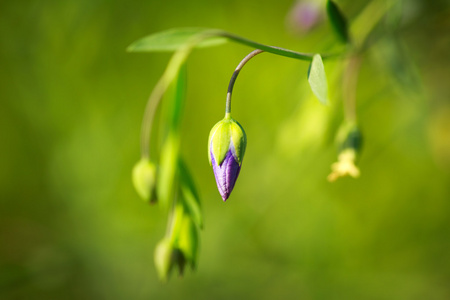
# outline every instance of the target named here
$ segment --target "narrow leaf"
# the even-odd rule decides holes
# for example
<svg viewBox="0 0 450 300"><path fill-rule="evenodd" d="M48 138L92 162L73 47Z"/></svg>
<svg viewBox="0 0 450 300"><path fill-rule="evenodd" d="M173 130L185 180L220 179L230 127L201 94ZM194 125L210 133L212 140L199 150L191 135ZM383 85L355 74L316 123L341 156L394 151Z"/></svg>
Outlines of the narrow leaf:
<svg viewBox="0 0 450 300"><path fill-rule="evenodd" d="M324 67L322 59L319 54L315 54L311 63L308 74L308 81L310 85L311 89L314 94L322 104L327 104L328 100L328 86Z"/></svg>
<svg viewBox="0 0 450 300"><path fill-rule="evenodd" d="M161 154L159 171L157 183L157 196L158 200L161 204L164 209L168 209L171 205L170 205L173 198L175 185L175 181L177 166L177 160L179 155L180 141L179 134L170 133L165 140L161 150Z"/></svg>
<svg viewBox="0 0 450 300"><path fill-rule="evenodd" d="M192 177L187 168L184 162L180 159L179 161L180 183L182 198L186 207L187 212L189 213L192 219L200 229L203 227L203 218L200 206L200 202L198 193L194 183Z"/></svg>
<svg viewBox="0 0 450 300"><path fill-rule="evenodd" d="M192 269L195 269L196 266L199 242L199 237L198 230L195 225L192 221L188 216L184 216L182 222L179 235L178 242L178 247L181 251L186 259L190 264Z"/></svg>
<svg viewBox="0 0 450 300"><path fill-rule="evenodd" d="M327 3L327 13L331 24L335 32L341 41L346 43L349 42L349 36L347 22L346 18L344 16L337 5L336 5L334 1L330 0L328 0Z"/></svg>
<svg viewBox="0 0 450 300"><path fill-rule="evenodd" d="M178 70L178 74L174 81L173 80L169 86L169 90L167 93L168 115L166 119L170 120L169 125L169 131L162 148L160 162L160 170L157 183L157 188L158 198L164 207L169 208L174 191L176 172L178 165L178 161L180 146L179 128L181 123L182 111L185 96L186 84L186 74L185 65L181 65Z"/></svg>
<svg viewBox="0 0 450 300"><path fill-rule="evenodd" d="M156 33L138 40L132 44L127 49L128 52L167 52L176 51L194 39L203 35L208 35L195 46L199 48L219 45L227 42L227 38L210 35L216 30L200 28L178 28Z"/></svg>

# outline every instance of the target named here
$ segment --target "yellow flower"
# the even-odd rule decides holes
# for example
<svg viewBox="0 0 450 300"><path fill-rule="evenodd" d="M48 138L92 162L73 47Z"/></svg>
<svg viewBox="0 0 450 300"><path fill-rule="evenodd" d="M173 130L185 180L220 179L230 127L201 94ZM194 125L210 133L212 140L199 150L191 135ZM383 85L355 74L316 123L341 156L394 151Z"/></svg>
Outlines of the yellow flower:
<svg viewBox="0 0 450 300"><path fill-rule="evenodd" d="M336 181L339 177L350 176L356 178L360 176L360 171L355 164L356 157L356 153L354 149L348 148L343 151L339 154L337 162L331 165L332 171L327 177L328 181L332 182Z"/></svg>

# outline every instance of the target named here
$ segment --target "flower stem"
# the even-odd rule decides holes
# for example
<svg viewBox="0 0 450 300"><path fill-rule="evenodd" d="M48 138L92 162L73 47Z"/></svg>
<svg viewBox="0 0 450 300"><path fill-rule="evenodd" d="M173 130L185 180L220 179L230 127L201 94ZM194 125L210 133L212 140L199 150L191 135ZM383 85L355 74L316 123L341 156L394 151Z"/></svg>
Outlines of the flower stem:
<svg viewBox="0 0 450 300"><path fill-rule="evenodd" d="M231 98L234 85L238 75L245 64L251 59L264 51L259 49L256 49L247 55L238 65L233 73L229 83L227 94L226 102L225 117L225 118L230 117L231 111Z"/></svg>
<svg viewBox="0 0 450 300"><path fill-rule="evenodd" d="M344 111L345 119L352 122L356 122L356 91L359 72L362 58L357 55L349 57L346 68L343 75L343 99Z"/></svg>

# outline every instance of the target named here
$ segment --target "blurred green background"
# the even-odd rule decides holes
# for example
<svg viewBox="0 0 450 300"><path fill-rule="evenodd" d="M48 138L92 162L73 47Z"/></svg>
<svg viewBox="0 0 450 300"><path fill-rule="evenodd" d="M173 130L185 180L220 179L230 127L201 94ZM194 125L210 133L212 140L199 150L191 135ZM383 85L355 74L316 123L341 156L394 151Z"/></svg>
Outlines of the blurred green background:
<svg viewBox="0 0 450 300"><path fill-rule="evenodd" d="M295 3L291 0L269 1L111 1L103 0L51 1L0 1L0 299L450 299L450 64L450 3L446 1L404 1L402 26L395 38L377 40L365 56L357 90L358 117L365 139L360 165L362 175L358 180L345 178L331 184L325 180L336 157L333 137L342 115L339 63L325 63L330 83L332 105L322 106L313 97L306 81L307 63L267 54L259 55L246 66L236 84L233 99L233 114L249 135L246 156L236 187L226 204L221 201L207 157L206 144L210 128L224 115L226 87L234 67L251 49L235 44L195 51L188 62L189 76L188 98L184 115L182 149L201 192L205 223L197 272L187 271L183 279L173 275L168 284L159 283L153 263L153 248L164 234L166 218L156 206L149 206L139 199L131 184L131 168L139 158L139 128L147 97L163 71L170 55L125 53L125 48L133 41L151 33L175 27L195 26L221 28L264 43L306 52L327 49L337 42L326 22L306 36L294 28L288 17ZM355 17L367 1L338 1L349 20ZM397 65L389 60L395 40L404 49L396 56L405 63Z"/></svg>

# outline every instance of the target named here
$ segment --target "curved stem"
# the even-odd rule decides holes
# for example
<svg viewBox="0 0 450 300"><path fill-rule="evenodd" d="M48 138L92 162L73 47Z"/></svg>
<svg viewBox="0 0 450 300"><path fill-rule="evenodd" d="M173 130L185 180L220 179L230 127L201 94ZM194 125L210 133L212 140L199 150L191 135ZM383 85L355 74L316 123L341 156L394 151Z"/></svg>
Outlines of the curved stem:
<svg viewBox="0 0 450 300"><path fill-rule="evenodd" d="M151 94L147 103L141 127L141 158L150 159L150 149L149 145L152 126L155 114L160 101L168 86L175 76L181 63L185 61L188 56L195 46L201 41L214 36L221 36L250 47L258 49L256 54L250 57L241 65L241 69L249 59L263 51L278 55L301 60L311 61L314 55L309 53L302 53L279 47L264 45L224 31L218 30L208 30L201 34L194 37L174 54L162 77L158 82ZM227 97L227 111L231 110L231 91ZM323 59L332 58L342 54L321 54ZM232 89L236 78L232 78L230 84ZM237 77L238 72L232 76Z"/></svg>
<svg viewBox="0 0 450 300"><path fill-rule="evenodd" d="M230 116L231 110L231 98L234 85L238 75L245 64L251 59L255 56L265 51L258 49L257 49L248 54L238 65L233 73L229 83L227 94L226 102L225 117Z"/></svg>
<svg viewBox="0 0 450 300"><path fill-rule="evenodd" d="M148 100L145 109L143 120L141 126L141 158L146 159L150 159L150 145L149 145L152 126L154 118L159 102L160 98L159 96L160 92L154 92L163 88L161 80L155 87ZM158 93L158 96L154 95Z"/></svg>
<svg viewBox="0 0 450 300"><path fill-rule="evenodd" d="M141 158L150 159L150 139L153 122L156 111L159 104L170 83L174 80L181 66L185 61L196 44L204 38L210 37L210 34L203 36L194 38L188 43L174 53L167 66L164 73L151 93L147 102L141 128Z"/></svg>

